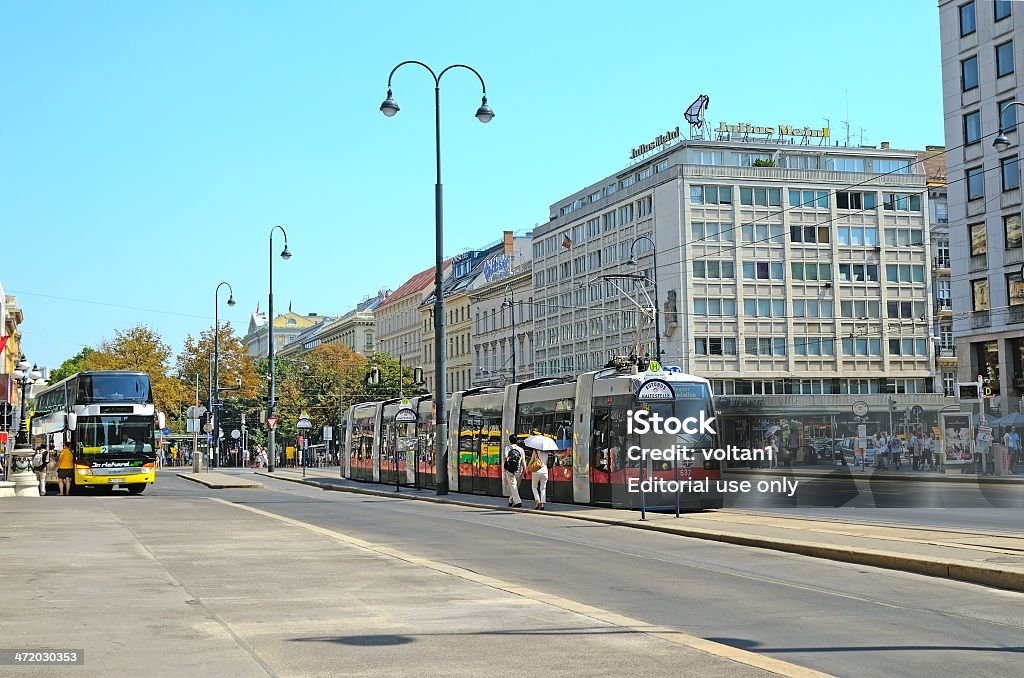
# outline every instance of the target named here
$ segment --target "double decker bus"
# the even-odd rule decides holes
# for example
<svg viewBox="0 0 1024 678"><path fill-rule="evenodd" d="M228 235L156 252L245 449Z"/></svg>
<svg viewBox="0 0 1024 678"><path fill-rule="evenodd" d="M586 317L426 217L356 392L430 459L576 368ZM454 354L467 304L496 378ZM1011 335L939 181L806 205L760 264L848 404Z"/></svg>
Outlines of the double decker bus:
<svg viewBox="0 0 1024 678"><path fill-rule="evenodd" d="M108 490L120 486L135 494L143 492L155 479L155 413L149 375L139 371L89 371L78 373L47 388L37 395L30 429L33 446L43 445L52 450L70 447L73 453L74 469L72 488L91 487ZM46 482L56 482L56 454L52 454Z"/></svg>

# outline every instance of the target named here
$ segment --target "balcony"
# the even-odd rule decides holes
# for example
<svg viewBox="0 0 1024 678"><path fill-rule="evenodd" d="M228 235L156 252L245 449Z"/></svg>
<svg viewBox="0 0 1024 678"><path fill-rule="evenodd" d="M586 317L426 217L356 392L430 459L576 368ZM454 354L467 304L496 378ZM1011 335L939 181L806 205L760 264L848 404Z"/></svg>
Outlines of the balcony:
<svg viewBox="0 0 1024 678"><path fill-rule="evenodd" d="M925 177L921 174L892 174L880 176L876 174L827 170L805 170L774 167L755 167L708 165L683 165L683 175L688 178L716 178L753 179L757 180L774 179L792 182L829 183L840 183L844 185L856 185L869 183L874 186L914 187L919 188L924 187Z"/></svg>
<svg viewBox="0 0 1024 678"><path fill-rule="evenodd" d="M936 356L937 364L941 367L955 367L957 364L957 356L955 348L941 348Z"/></svg>
<svg viewBox="0 0 1024 678"><path fill-rule="evenodd" d="M983 311L974 311L971 316L971 325L972 329L986 328L991 326L991 318L990 311L985 310Z"/></svg>
<svg viewBox="0 0 1024 678"><path fill-rule="evenodd" d="M952 319L952 308L951 299L945 299L941 298L935 300L935 308L934 308L937 319Z"/></svg>
<svg viewBox="0 0 1024 678"><path fill-rule="evenodd" d="M949 257L935 257L933 260L933 271L935 276L942 277L948 277L951 273L951 263Z"/></svg>

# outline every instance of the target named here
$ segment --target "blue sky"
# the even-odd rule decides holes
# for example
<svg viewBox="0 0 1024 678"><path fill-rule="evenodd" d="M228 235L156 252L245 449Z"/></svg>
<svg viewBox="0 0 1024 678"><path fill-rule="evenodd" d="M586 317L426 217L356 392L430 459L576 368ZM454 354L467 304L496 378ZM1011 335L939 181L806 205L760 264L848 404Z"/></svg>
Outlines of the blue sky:
<svg viewBox="0 0 1024 678"><path fill-rule="evenodd" d="M0 112L0 231L5 251L0 280L25 311L24 350L30 360L55 367L78 350L139 322L157 328L176 352L186 336L212 324L215 286L230 281L238 304L219 313L242 331L254 307L267 308L268 232L275 223L287 227L293 258L275 262L275 308L338 315L381 287L395 288L413 273L433 265L433 82L425 71L406 66L392 84L402 112L389 120L378 111L391 67L409 58L440 67L465 62L482 72L496 117L486 126L472 118L480 99L479 83L468 71L451 71L441 83L446 254L496 241L504 229L523 231L547 220L549 204L627 165L629 149L682 122L681 113L701 92L711 97L707 121L823 126L826 117L840 139L848 110L854 140L908 149L943 143L938 17L936 2L675 2L523 2L493 6L478 3L218 2L11 2L0 4L0 76L5 96Z"/></svg>

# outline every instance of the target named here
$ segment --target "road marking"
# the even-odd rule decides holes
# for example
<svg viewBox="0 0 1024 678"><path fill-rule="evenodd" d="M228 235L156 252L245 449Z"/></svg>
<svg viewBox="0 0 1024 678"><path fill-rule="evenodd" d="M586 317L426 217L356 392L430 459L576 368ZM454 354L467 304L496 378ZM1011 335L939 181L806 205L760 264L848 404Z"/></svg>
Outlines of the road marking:
<svg viewBox="0 0 1024 678"><path fill-rule="evenodd" d="M208 499L301 528L350 545L519 596L642 634L780 675L796 678L830 678L828 674L748 651L683 633L673 628L656 625L568 599L543 593L520 585L477 573L461 567L412 555L390 547L373 543L332 530L260 509L217 498Z"/></svg>

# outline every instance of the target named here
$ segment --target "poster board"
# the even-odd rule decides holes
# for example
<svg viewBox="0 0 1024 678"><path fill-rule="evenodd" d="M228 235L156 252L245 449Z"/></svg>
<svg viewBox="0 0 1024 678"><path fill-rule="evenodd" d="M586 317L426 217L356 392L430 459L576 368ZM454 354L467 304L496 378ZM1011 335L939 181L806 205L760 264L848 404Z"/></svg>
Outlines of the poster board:
<svg viewBox="0 0 1024 678"><path fill-rule="evenodd" d="M939 416L942 435L941 446L943 453L943 463L947 466L965 465L972 463L974 452L974 438L972 434L971 419L971 414L964 412L940 412Z"/></svg>

